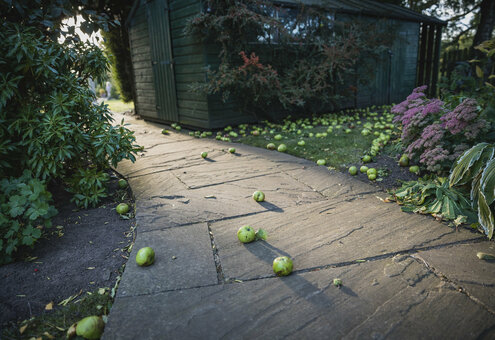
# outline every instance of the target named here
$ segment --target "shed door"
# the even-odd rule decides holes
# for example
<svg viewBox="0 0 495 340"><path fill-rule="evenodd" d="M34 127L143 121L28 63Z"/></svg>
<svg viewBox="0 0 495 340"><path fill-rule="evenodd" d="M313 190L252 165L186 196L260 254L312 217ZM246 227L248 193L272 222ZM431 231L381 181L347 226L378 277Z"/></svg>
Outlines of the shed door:
<svg viewBox="0 0 495 340"><path fill-rule="evenodd" d="M156 96L156 107L159 119L165 121L178 122L178 114L176 93L172 49L169 20L169 9L167 0L152 0L147 3L147 12L151 49L151 59Z"/></svg>

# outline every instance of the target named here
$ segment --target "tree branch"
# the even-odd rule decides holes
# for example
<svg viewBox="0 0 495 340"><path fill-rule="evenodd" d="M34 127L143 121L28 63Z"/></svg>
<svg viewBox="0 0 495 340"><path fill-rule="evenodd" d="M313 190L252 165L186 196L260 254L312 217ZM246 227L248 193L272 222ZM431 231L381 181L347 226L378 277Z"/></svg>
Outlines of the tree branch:
<svg viewBox="0 0 495 340"><path fill-rule="evenodd" d="M481 3L478 3L469 10L468 11L450 18L445 21L450 22L455 21L457 20L464 17L468 14L472 12L480 7Z"/></svg>

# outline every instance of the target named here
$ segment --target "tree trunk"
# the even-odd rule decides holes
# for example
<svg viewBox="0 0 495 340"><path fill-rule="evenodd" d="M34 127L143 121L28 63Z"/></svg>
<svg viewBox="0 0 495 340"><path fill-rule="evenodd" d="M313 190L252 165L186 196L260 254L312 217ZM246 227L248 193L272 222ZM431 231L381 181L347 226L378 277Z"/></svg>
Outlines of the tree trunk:
<svg viewBox="0 0 495 340"><path fill-rule="evenodd" d="M492 33L494 29L495 25L495 0L483 0L480 7L480 21L478 25L476 33L473 40L473 47L477 46L484 41L488 40L492 37Z"/></svg>

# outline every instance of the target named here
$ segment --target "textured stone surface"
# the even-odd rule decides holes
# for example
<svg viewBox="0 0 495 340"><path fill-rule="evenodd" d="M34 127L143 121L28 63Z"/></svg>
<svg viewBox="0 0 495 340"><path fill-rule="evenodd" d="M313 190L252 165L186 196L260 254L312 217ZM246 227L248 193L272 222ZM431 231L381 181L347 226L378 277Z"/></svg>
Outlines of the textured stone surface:
<svg viewBox="0 0 495 340"><path fill-rule="evenodd" d="M293 257L296 269L304 269L319 266L338 264L378 256L467 240L482 239L483 236L463 230L457 232L425 216L403 213L396 204L386 204L374 197L369 197L346 201L326 201L285 209L283 214L272 212L212 223L211 226L220 255L225 276L230 278L247 279L272 275L271 263L276 256L287 255ZM263 228L268 234L268 241L242 245L237 241L235 233L239 227L248 224L256 229Z"/></svg>
<svg viewBox="0 0 495 340"><path fill-rule="evenodd" d="M402 213L397 205L383 203L384 193L347 175L316 166L311 162L277 152L201 139L196 139L180 134L161 135L161 126L130 119L139 143L147 148L134 164L122 162L117 169L128 178L136 198L137 239L117 294L104 335L104 339L213 339L226 338L230 339L383 338L454 338L495 338L495 327L493 263L476 259L476 251L493 252L493 242L486 241L483 236L464 229L457 231L426 216ZM237 229L246 224L268 231L268 240L244 245L237 240ZM273 277L272 260L281 254L294 258L294 273L284 278ZM153 246L158 258L153 266L141 268L134 263L135 252L142 246ZM266 203L257 203L250 197L256 189L266 193ZM333 287L332 279L342 278L343 288ZM238 149L235 155L225 152L230 145ZM199 157L200 151L209 151L209 160Z"/></svg>
<svg viewBox="0 0 495 340"><path fill-rule="evenodd" d="M218 281L207 224L195 224L161 231L147 232L141 232L134 245L125 269L118 291L118 296L129 296L147 294L156 292L216 284ZM136 254L139 249L147 246L152 247L156 253L155 263L147 267L141 267L136 264L135 259Z"/></svg>
<svg viewBox="0 0 495 340"><path fill-rule="evenodd" d="M495 261L490 261L480 260L477 256L477 252L483 252L495 256L495 246L494 242L482 242L471 244L463 244L420 252L417 256L440 275L445 276L459 287L478 300L495 313Z"/></svg>
<svg viewBox="0 0 495 340"><path fill-rule="evenodd" d="M467 297L437 278L421 264L408 257L397 257L390 259L288 276L283 278L272 278L233 284L176 291L130 298L118 298L112 309L103 339L218 339L222 338L235 339L265 339L348 338L352 339L373 338L377 339L428 338L456 339L475 338L495 324L495 317ZM333 287L332 280L338 277L344 282L341 288Z"/></svg>

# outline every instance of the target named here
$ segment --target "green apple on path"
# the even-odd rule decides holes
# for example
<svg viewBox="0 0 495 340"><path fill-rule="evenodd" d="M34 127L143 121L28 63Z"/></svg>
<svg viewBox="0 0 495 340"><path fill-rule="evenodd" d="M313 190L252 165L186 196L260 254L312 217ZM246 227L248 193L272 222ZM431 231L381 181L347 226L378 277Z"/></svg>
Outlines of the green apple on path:
<svg viewBox="0 0 495 340"><path fill-rule="evenodd" d="M247 225L245 225L240 228L237 233L237 236L240 242L245 243L249 243L255 240L256 234L254 230L251 226Z"/></svg>
<svg viewBox="0 0 495 340"><path fill-rule="evenodd" d="M235 153L236 151L236 149L234 148L230 148L228 149L229 153Z"/></svg>
<svg viewBox="0 0 495 340"><path fill-rule="evenodd" d="M124 203L120 203L116 208L116 212L121 215L128 213L129 209L129 208L128 204Z"/></svg>
<svg viewBox="0 0 495 340"><path fill-rule="evenodd" d="M259 191L255 191L252 196L255 201L259 202L263 202L265 199L265 194L261 191L257 190Z"/></svg>
<svg viewBox="0 0 495 340"><path fill-rule="evenodd" d="M140 266L148 266L154 263L155 258L155 254L154 250L150 247L146 247L139 249L139 250L136 255L136 263Z"/></svg>
<svg viewBox="0 0 495 340"><path fill-rule="evenodd" d="M326 160L324 159L318 159L317 161L317 165L321 166L326 165Z"/></svg>
<svg viewBox="0 0 495 340"><path fill-rule="evenodd" d="M280 256L282 257L278 257L273 260L273 266L272 266L274 273L278 276L286 276L290 274L292 272L293 268L293 262L289 257L285 256Z"/></svg>
<svg viewBox="0 0 495 340"><path fill-rule="evenodd" d="M201 155L202 158L206 158L208 155L208 153L206 152L202 152Z"/></svg>

